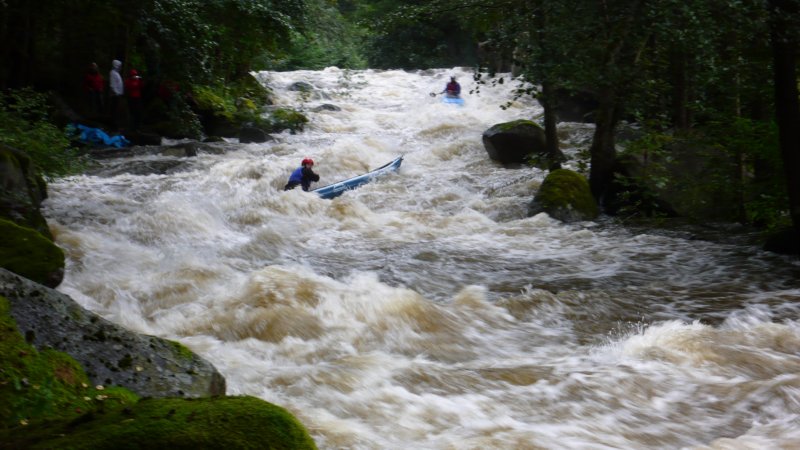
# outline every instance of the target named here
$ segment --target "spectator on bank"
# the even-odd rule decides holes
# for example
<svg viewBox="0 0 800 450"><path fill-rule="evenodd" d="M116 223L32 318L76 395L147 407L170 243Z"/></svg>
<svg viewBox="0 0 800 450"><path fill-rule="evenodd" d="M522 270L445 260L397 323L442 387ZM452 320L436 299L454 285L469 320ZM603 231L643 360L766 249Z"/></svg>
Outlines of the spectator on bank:
<svg viewBox="0 0 800 450"><path fill-rule="evenodd" d="M113 126L119 127L119 102L124 93L124 87L122 78L120 72L122 66L122 62L118 60L112 60L112 68L109 73L109 109Z"/></svg>
<svg viewBox="0 0 800 450"><path fill-rule="evenodd" d="M89 104L91 113L96 115L103 112L104 79L101 74L100 74L97 63L91 62L84 77L84 90L87 96L87 100Z"/></svg>
<svg viewBox="0 0 800 450"><path fill-rule="evenodd" d="M141 124L143 110L142 99L142 92L143 82L136 69L131 69L124 83L124 89L126 94L130 117L130 129L136 132Z"/></svg>

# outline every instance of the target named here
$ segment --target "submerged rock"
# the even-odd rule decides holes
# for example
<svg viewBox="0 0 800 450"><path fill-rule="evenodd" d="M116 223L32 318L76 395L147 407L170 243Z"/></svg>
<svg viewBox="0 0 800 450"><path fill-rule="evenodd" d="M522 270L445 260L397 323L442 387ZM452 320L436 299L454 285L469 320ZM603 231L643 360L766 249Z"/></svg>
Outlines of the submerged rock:
<svg viewBox="0 0 800 450"><path fill-rule="evenodd" d="M73 299L66 295L16 275L0 268L0 295L9 299L11 314L27 341L38 349L51 348L69 354L83 366L92 383L106 385L117 385L127 388L141 396L150 397L193 397L221 395L225 394L225 379L211 364L182 345L176 342L152 336L138 334L110 322L78 305Z"/></svg>

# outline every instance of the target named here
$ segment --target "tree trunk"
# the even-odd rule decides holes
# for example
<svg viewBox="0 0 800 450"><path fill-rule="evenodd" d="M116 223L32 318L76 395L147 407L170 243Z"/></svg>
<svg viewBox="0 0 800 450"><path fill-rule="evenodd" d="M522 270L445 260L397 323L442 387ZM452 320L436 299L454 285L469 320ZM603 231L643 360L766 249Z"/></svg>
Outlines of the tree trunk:
<svg viewBox="0 0 800 450"><path fill-rule="evenodd" d="M546 81L542 83L542 92L539 101L544 110L544 124L546 140L546 149L548 157L549 170L561 169L561 162L567 160L559 148L559 140L557 130L557 117L556 110L557 100L551 83Z"/></svg>
<svg viewBox="0 0 800 450"><path fill-rule="evenodd" d="M599 106L596 113L596 126L590 151L591 161L589 184L593 195L600 205L604 204L605 196L613 180L613 168L616 156L615 141L615 130L619 115L619 106L616 101L616 96L609 92L599 94Z"/></svg>
<svg viewBox="0 0 800 450"><path fill-rule="evenodd" d="M790 0L770 0L770 5L773 9L770 23L774 73L776 116L779 131L779 140L782 158L786 175L791 217L793 222L796 242L800 242L800 101L798 100L797 73L796 63L798 42L791 26L791 18L798 14L796 3Z"/></svg>
<svg viewBox="0 0 800 450"><path fill-rule="evenodd" d="M688 107L689 93L686 61L687 57L684 51L673 49L671 53L670 63L672 75L672 86L673 90L672 99L672 117L674 129L685 131L689 129L689 114Z"/></svg>

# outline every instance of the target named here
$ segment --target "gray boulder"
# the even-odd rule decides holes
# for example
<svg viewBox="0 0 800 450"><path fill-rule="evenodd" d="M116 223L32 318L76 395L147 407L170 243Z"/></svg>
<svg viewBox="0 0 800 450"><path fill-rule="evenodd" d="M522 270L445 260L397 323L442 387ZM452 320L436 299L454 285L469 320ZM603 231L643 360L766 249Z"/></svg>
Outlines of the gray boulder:
<svg viewBox="0 0 800 450"><path fill-rule="evenodd" d="M298 81L291 84L288 88L289 91L292 91L309 92L315 89L314 88L310 83L302 81Z"/></svg>
<svg viewBox="0 0 800 450"><path fill-rule="evenodd" d="M263 130L259 128L250 126L246 126L241 128L239 135L239 139L240 143L262 143L273 140L273 138Z"/></svg>
<svg viewBox="0 0 800 450"><path fill-rule="evenodd" d="M340 111L341 111L341 107L331 104L325 103L313 108L312 111L316 112L329 111L335 112Z"/></svg>
<svg viewBox="0 0 800 450"><path fill-rule="evenodd" d="M116 385L125 387L143 397L198 397L224 395L226 388L225 379L214 366L179 343L152 336L138 334L110 322L80 306L68 296L16 275L4 269L0 269L0 295L8 299L11 307L11 313L21 333L29 343L39 349L50 348L67 353L82 364L91 382L98 385Z"/></svg>
<svg viewBox="0 0 800 450"><path fill-rule="evenodd" d="M542 127L530 120L517 120L494 125L483 133L482 138L484 146L490 158L503 164L524 163L530 155L547 155L545 132Z"/></svg>

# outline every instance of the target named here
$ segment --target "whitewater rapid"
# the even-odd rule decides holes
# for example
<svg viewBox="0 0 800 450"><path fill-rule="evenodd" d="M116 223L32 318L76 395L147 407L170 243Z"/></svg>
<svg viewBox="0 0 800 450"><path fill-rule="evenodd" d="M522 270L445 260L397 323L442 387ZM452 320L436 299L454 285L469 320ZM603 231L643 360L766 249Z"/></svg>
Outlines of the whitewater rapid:
<svg viewBox="0 0 800 450"><path fill-rule="evenodd" d="M118 171L73 177L52 183L45 213L68 259L65 282L58 288L98 314L135 331L176 339L211 361L228 380L228 395L252 395L288 408L305 424L321 449L527 449L800 448L800 263L742 243L712 243L683 232L633 231L604 220L565 225L543 214L528 218L527 205L546 174L532 167L506 168L487 159L480 134L495 123L524 118L540 119L541 109L531 98L514 99L514 83L477 86L469 70L347 71L331 68L322 71L266 72L256 75L275 92L276 104L303 110L311 120L304 133L281 133L265 144L233 144L233 151L180 159L180 169L161 175L137 175ZM315 159L322 186L379 167L401 154L405 159L400 171L329 201L299 190L281 191L289 174L305 156ZM589 124L561 124L562 146L574 168L592 133ZM451 74L459 78L467 102L462 108L442 104L428 93L440 91ZM288 90L298 80L313 85L311 93ZM179 159L165 156L137 156L142 161ZM102 164L118 167L131 161L107 160ZM341 110L317 109L327 103Z"/></svg>

